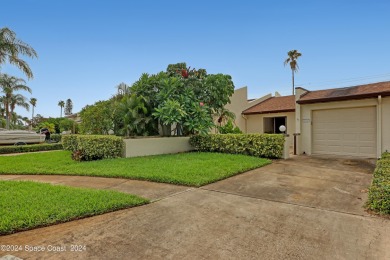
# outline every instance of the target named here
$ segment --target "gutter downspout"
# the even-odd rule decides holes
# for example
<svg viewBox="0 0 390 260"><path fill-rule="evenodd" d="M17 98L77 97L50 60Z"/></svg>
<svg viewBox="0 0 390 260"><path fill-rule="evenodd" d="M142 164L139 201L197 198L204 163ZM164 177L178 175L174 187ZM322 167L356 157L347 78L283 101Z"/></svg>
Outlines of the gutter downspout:
<svg viewBox="0 0 390 260"><path fill-rule="evenodd" d="M247 133L247 116L243 114L242 113L242 117L245 121L245 128L244 132Z"/></svg>
<svg viewBox="0 0 390 260"><path fill-rule="evenodd" d="M377 158L379 158L381 157L382 149L382 99L381 95L378 95L377 115Z"/></svg>

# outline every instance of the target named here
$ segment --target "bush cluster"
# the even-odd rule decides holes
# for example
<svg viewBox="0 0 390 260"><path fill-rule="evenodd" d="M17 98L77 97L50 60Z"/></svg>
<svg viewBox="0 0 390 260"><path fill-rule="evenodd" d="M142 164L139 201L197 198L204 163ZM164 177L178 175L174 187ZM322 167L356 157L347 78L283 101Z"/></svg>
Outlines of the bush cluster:
<svg viewBox="0 0 390 260"><path fill-rule="evenodd" d="M280 134L211 134L207 135L197 135L190 137L190 143L195 149L200 151L217 152L235 154L242 154L266 158L282 158L284 146L284 136Z"/></svg>
<svg viewBox="0 0 390 260"><path fill-rule="evenodd" d="M52 134L51 133L50 138L53 142L61 142L61 139L62 135L60 134Z"/></svg>
<svg viewBox="0 0 390 260"><path fill-rule="evenodd" d="M87 161L104 159L121 157L123 153L124 143L121 137L112 136L104 135L65 135L62 140L64 149L72 151L72 159L80 161Z"/></svg>
<svg viewBox="0 0 390 260"><path fill-rule="evenodd" d="M0 146L0 154L22 153L31 152L43 151L56 150L62 150L63 148L61 144L33 144L31 145L11 146Z"/></svg>
<svg viewBox="0 0 390 260"><path fill-rule="evenodd" d="M381 214L390 214L390 153L384 153L381 158L377 163L376 168L374 172L372 183L369 189L369 195L367 205L368 208Z"/></svg>

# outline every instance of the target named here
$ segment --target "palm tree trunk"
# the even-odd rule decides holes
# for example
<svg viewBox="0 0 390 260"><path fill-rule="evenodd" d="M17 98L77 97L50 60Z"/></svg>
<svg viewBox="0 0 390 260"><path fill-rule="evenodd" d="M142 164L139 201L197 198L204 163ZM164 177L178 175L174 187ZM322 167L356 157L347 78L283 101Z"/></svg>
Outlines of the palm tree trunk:
<svg viewBox="0 0 390 260"><path fill-rule="evenodd" d="M10 114L9 109L10 108L6 107L6 118L7 116L6 121L6 129L9 130L10 128Z"/></svg>
<svg viewBox="0 0 390 260"><path fill-rule="evenodd" d="M60 111L60 118L62 118L62 105L60 108L61 113Z"/></svg>
<svg viewBox="0 0 390 260"><path fill-rule="evenodd" d="M294 95L295 91L294 75L294 70L292 70L292 95Z"/></svg>

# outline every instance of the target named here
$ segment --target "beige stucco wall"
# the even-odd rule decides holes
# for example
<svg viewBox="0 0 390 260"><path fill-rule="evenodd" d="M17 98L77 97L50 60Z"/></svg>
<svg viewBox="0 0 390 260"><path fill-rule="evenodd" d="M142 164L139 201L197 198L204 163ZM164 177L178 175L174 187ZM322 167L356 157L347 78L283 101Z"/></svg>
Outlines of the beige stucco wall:
<svg viewBox="0 0 390 260"><path fill-rule="evenodd" d="M242 87L244 88L236 89L235 91L231 97L230 99L231 103L226 105L225 108L234 113L236 117L235 120L236 125L241 129L241 131L245 132L245 122L241 115L242 111L246 108L248 104L247 95L247 87Z"/></svg>
<svg viewBox="0 0 390 260"><path fill-rule="evenodd" d="M382 125L381 129L382 141L382 152L386 151L386 150L390 152L390 97L385 97L387 98L382 98L382 103L381 107L382 111L381 110Z"/></svg>
<svg viewBox="0 0 390 260"><path fill-rule="evenodd" d="M312 152L312 116L313 110L315 110L345 108L364 107L375 106L377 110L377 158L383 152L390 149L390 97L382 98L381 102L376 98L358 100L342 101L300 105L300 112L295 121L300 122L300 131L301 135L298 138L298 143L297 150L299 154L305 153L310 155Z"/></svg>
<svg viewBox="0 0 390 260"><path fill-rule="evenodd" d="M247 132L246 125L246 121L242 115L242 112L248 108L253 106L271 97L273 95L269 94L264 96L260 98L250 101L248 101L248 98L247 87L241 87L243 88L236 89L233 94L230 98L230 103L225 106L225 108L234 113L236 118L235 119L235 124L239 127L242 132ZM216 133L215 129L213 132ZM216 118L215 121L217 120Z"/></svg>
<svg viewBox="0 0 390 260"><path fill-rule="evenodd" d="M153 155L166 154L185 152L191 151L195 149L189 144L189 137L155 137L151 138L144 138L128 139L124 139L125 147L125 152L124 157L132 157Z"/></svg>
<svg viewBox="0 0 390 260"><path fill-rule="evenodd" d="M267 117L287 117L287 134L289 134L288 141L291 148L293 145L293 134L295 131L295 112L287 112L285 113L280 113L260 114L248 115L246 116L247 120L246 124L247 128L247 133L263 133L264 126L263 125L264 121L263 119Z"/></svg>

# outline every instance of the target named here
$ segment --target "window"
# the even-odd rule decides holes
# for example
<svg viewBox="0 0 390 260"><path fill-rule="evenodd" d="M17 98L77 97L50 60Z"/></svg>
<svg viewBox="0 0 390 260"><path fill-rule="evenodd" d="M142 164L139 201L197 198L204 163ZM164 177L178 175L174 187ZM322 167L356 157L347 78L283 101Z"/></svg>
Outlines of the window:
<svg viewBox="0 0 390 260"><path fill-rule="evenodd" d="M286 126L286 130L287 128L287 123L286 125L287 118L285 117L266 117L264 118L263 119L263 132L266 133L272 134L275 133L282 133L279 129L280 126L282 125ZM287 134L287 129L286 132Z"/></svg>

